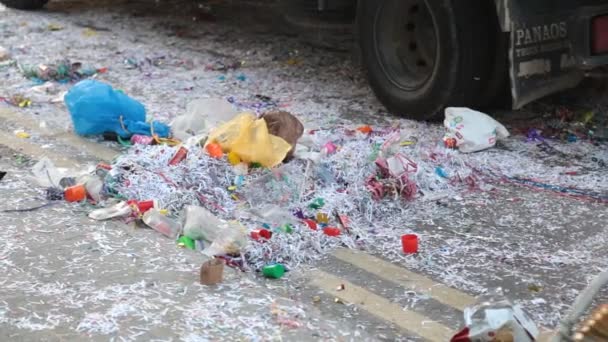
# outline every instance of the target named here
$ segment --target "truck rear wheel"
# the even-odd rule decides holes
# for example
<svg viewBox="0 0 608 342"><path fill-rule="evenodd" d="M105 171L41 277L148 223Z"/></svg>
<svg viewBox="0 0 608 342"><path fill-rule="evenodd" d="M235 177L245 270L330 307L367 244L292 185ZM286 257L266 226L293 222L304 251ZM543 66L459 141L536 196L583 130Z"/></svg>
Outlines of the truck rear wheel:
<svg viewBox="0 0 608 342"><path fill-rule="evenodd" d="M15 9L32 10L39 9L43 7L48 1L49 0L0 0L1 3L8 7L15 8Z"/></svg>
<svg viewBox="0 0 608 342"><path fill-rule="evenodd" d="M359 0L358 17L358 34L363 63L371 86L377 96L392 113L419 120L431 119L446 106L476 106L497 94L488 94L487 87L491 86L490 78L503 75L492 75L497 58L506 58L506 54L498 56L496 43L497 23L491 1L483 0L460 1L456 0Z"/></svg>

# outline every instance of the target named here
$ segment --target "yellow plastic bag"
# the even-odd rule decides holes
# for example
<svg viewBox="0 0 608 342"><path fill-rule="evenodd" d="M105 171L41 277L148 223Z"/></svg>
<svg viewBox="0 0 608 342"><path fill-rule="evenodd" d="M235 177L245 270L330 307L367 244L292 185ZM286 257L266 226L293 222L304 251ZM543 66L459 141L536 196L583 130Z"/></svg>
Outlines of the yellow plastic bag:
<svg viewBox="0 0 608 342"><path fill-rule="evenodd" d="M267 127L266 122L262 119L257 119L252 113L243 113L232 119L214 130L210 133L207 143L215 142L219 144L225 152L233 152L237 154L242 161L250 163L256 162L266 167L273 167L281 163L291 149L291 145L281 138L270 134Z"/></svg>

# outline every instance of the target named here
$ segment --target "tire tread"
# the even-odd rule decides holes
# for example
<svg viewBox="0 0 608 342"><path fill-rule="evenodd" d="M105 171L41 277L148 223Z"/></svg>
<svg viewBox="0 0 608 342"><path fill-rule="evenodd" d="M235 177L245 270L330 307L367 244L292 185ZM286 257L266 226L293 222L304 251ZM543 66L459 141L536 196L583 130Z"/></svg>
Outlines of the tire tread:
<svg viewBox="0 0 608 342"><path fill-rule="evenodd" d="M0 0L1 3L8 7L17 9L28 10L33 10L42 8L49 1L47 0Z"/></svg>

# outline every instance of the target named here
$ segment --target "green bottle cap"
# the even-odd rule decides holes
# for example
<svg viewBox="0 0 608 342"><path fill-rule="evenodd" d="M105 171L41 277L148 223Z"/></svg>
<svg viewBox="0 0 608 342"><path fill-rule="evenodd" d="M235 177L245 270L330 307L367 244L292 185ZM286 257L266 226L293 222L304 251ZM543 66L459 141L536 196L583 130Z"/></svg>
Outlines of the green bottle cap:
<svg viewBox="0 0 608 342"><path fill-rule="evenodd" d="M309 208L312 209L318 209L322 208L325 204L324 199L322 198L316 198L310 205L309 203Z"/></svg>
<svg viewBox="0 0 608 342"><path fill-rule="evenodd" d="M293 227L292 225L288 223L289 224L285 224L282 228L283 231L287 233L292 233L293 231Z"/></svg>
<svg viewBox="0 0 608 342"><path fill-rule="evenodd" d="M271 264L263 267L262 272L265 277L274 279L278 279L282 277L284 275L285 271L285 267L281 264Z"/></svg>
<svg viewBox="0 0 608 342"><path fill-rule="evenodd" d="M192 239L186 236L181 236L178 240L178 245L193 250L195 249L195 241Z"/></svg>

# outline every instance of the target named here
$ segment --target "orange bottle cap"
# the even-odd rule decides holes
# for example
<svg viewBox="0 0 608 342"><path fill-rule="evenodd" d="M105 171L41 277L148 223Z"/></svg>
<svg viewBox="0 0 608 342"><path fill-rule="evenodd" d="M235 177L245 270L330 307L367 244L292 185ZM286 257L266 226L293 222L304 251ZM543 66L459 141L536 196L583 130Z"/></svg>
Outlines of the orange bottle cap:
<svg viewBox="0 0 608 342"><path fill-rule="evenodd" d="M66 201L71 202L76 202L84 200L86 197L86 189L84 185L83 184L79 184L79 185L72 186L65 189L64 194Z"/></svg>

